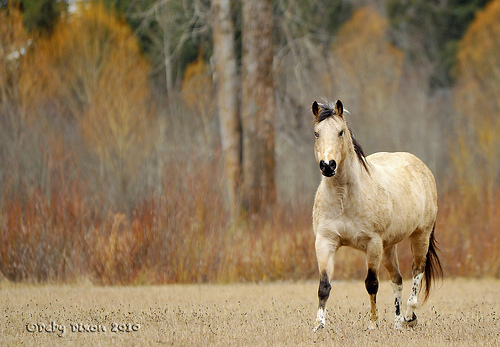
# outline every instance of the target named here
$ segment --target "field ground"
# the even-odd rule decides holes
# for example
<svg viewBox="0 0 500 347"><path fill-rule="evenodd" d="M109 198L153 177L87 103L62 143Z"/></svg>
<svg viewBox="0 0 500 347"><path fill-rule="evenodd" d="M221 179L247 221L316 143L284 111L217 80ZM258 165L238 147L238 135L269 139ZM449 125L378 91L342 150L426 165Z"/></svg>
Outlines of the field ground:
<svg viewBox="0 0 500 347"><path fill-rule="evenodd" d="M419 325L411 330L397 331L393 329L392 288L388 282L382 282L379 291L379 327L375 330L367 330L369 304L363 281L334 282L330 298L326 328L316 333L312 332L317 302L317 282L217 285L185 285L118 287L98 287L88 284L64 285L60 286L15 284L0 281L0 345L89 345L96 346L119 345L232 345L335 345L364 346L375 345L392 346L405 345L500 346L500 280L488 279L451 279L439 284L429 299L418 311ZM409 295L409 282L405 282L404 298Z"/></svg>

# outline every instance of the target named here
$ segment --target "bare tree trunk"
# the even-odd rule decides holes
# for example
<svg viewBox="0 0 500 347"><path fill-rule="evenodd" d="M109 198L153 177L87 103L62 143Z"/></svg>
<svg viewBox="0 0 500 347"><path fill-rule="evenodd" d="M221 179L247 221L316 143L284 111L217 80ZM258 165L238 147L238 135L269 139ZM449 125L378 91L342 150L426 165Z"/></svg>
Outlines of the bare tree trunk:
<svg viewBox="0 0 500 347"><path fill-rule="evenodd" d="M172 96L173 85L172 78L172 64L170 50L170 39L168 38L167 31L168 30L164 29L164 35L163 44L164 54L165 76L167 94L169 98Z"/></svg>
<svg viewBox="0 0 500 347"><path fill-rule="evenodd" d="M272 70L273 58L272 31L273 21L271 0L243 0L243 51L242 74L242 114L243 136L243 191L242 202L251 215L260 211L267 212L276 200L276 192L274 176L274 122L275 106Z"/></svg>
<svg viewBox="0 0 500 347"><path fill-rule="evenodd" d="M171 44L169 35L167 15L165 14L165 10L161 4L158 4L158 6L154 6L155 10L154 12L156 20L162 29L163 37L163 49L164 57L165 77L167 96L170 98L172 95L173 86L172 77L172 62L170 50L171 48Z"/></svg>
<svg viewBox="0 0 500 347"><path fill-rule="evenodd" d="M233 219L239 214L240 208L240 196L239 192L242 178L241 165L241 126L238 111L238 87L235 52L234 49L234 27L231 17L230 0L212 0L213 24L214 53L215 61L215 73L217 85L217 97L221 136L222 147L225 161L225 168L227 176L227 185L229 192L229 202Z"/></svg>

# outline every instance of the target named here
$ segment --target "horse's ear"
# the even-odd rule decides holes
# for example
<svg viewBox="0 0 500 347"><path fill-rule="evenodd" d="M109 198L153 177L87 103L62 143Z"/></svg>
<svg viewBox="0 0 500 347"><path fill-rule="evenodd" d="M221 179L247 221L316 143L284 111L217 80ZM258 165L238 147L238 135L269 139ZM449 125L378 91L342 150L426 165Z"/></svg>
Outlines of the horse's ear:
<svg viewBox="0 0 500 347"><path fill-rule="evenodd" d="M341 117L343 116L343 105L341 101L339 100L338 99L335 103L334 108L335 114Z"/></svg>
<svg viewBox="0 0 500 347"><path fill-rule="evenodd" d="M315 117L318 117L319 113L319 106L317 102L315 100L312 105L312 112Z"/></svg>

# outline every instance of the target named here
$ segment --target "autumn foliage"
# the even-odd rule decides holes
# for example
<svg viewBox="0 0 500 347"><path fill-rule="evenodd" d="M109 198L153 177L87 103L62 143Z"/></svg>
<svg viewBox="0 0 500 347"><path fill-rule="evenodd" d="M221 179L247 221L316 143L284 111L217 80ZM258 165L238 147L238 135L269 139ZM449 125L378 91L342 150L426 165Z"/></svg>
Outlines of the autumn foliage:
<svg viewBox="0 0 500 347"><path fill-rule="evenodd" d="M366 7L355 12L350 20L346 22L340 31L337 39L332 48L335 53L339 71L335 73L340 75L342 80L340 88L344 89L351 88L357 98L363 106L359 112L366 117L383 114L385 109L395 102L390 98L396 95L400 86L403 64L403 52L389 43L387 35L388 22L373 9Z"/></svg>
<svg viewBox="0 0 500 347"><path fill-rule="evenodd" d="M201 57L188 65L177 91L164 103L149 79L152 63L144 57L129 26L111 11L92 1L73 14L63 14L51 35L30 36L24 29L19 11L0 12L0 270L9 281L66 282L87 278L95 284L130 284L299 280L317 278L317 268L311 222L312 199L319 175L313 159L308 98L321 98L327 88L344 101L353 115L347 116L358 138L365 144L365 151L420 149L419 155L435 170L440 196L436 230L445 276L500 276L499 238L500 220L499 178L500 136L500 1L496 0L481 11L459 44L454 88L451 92L454 105L443 106L440 98L425 96L428 92L418 78L419 71L407 66L404 53L390 42L387 20L371 8L360 8L344 23L330 46L317 48L309 63L323 67L295 72L290 64L285 71L301 78L301 86L282 76L276 66L274 84L287 92L276 98L276 162L277 192L276 203L265 217L232 219L225 186L227 177L216 116L212 66ZM364 278L366 270L363 253L341 248L336 259L336 279ZM404 277L411 274L411 253L407 242L397 249ZM294 175L308 183L294 190L287 179ZM438 137L445 142L442 156L433 156ZM292 198L284 199L283 189L294 192ZM303 175L311 166L315 176ZM452 109L448 119L440 112ZM296 132L307 132L302 139Z"/></svg>
<svg viewBox="0 0 500 347"><path fill-rule="evenodd" d="M460 42L457 58L457 80L454 90L454 104L456 112L456 126L454 134L450 138L450 146L454 169L454 180L456 184L455 198L447 195L443 225L455 239L451 248L460 259L461 266L457 266L457 270L463 274L469 271L496 276L500 275L499 257L497 251L500 240L499 230L500 222L500 187L498 159L500 154L500 2L496 0L487 5L484 10L480 11Z"/></svg>
<svg viewBox="0 0 500 347"><path fill-rule="evenodd" d="M81 136L88 146L98 157L103 169L101 176L104 182L112 187L112 194L115 200L120 201L120 207L127 207L138 168L151 149L155 135L148 78L149 65L142 56L136 39L125 22L119 21L99 3L93 3L83 6L79 12L63 20L53 35L39 39L30 58L25 60L20 85L23 101L29 108L32 117L45 117L51 113L61 115L68 121L76 123ZM56 121L57 117L53 116L49 121Z"/></svg>
<svg viewBox="0 0 500 347"><path fill-rule="evenodd" d="M215 92L213 87L212 74L209 65L204 61L201 52L196 61L187 66L181 87L182 97L187 107L192 110L201 120L203 125L204 133L206 140L210 142L211 138L211 124L214 117L215 105Z"/></svg>
<svg viewBox="0 0 500 347"><path fill-rule="evenodd" d="M500 1L492 1L484 10L480 11L460 43L457 59L457 83L455 89L455 98L454 102L457 113L461 116L457 131L458 139L454 159L461 185L470 187L471 191L465 193L478 200L483 200L486 206L491 205L498 194L499 184L499 173L497 160L500 156L500 80L499 68L500 64Z"/></svg>

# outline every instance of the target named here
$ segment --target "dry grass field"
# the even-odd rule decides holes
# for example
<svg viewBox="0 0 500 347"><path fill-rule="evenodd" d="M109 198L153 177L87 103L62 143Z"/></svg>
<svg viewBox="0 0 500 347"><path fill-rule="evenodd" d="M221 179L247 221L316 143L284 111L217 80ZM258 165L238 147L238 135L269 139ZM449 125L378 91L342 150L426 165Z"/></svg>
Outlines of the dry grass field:
<svg viewBox="0 0 500 347"><path fill-rule="evenodd" d="M379 291L379 328L368 332L368 300L363 281L335 282L332 287L326 328L316 333L312 332L312 324L315 317L317 282L219 285L183 285L116 287L97 287L86 283L64 286L13 284L4 281L0 283L0 345L89 345L96 346L119 345L129 346L144 345L229 345L233 346L248 345L339 345L360 346L375 345L392 346L407 345L500 346L500 280L486 279L458 279L444 281L420 309L418 326L410 330L393 331L392 289L388 282L382 282ZM405 282L404 296L408 295L409 283Z"/></svg>

